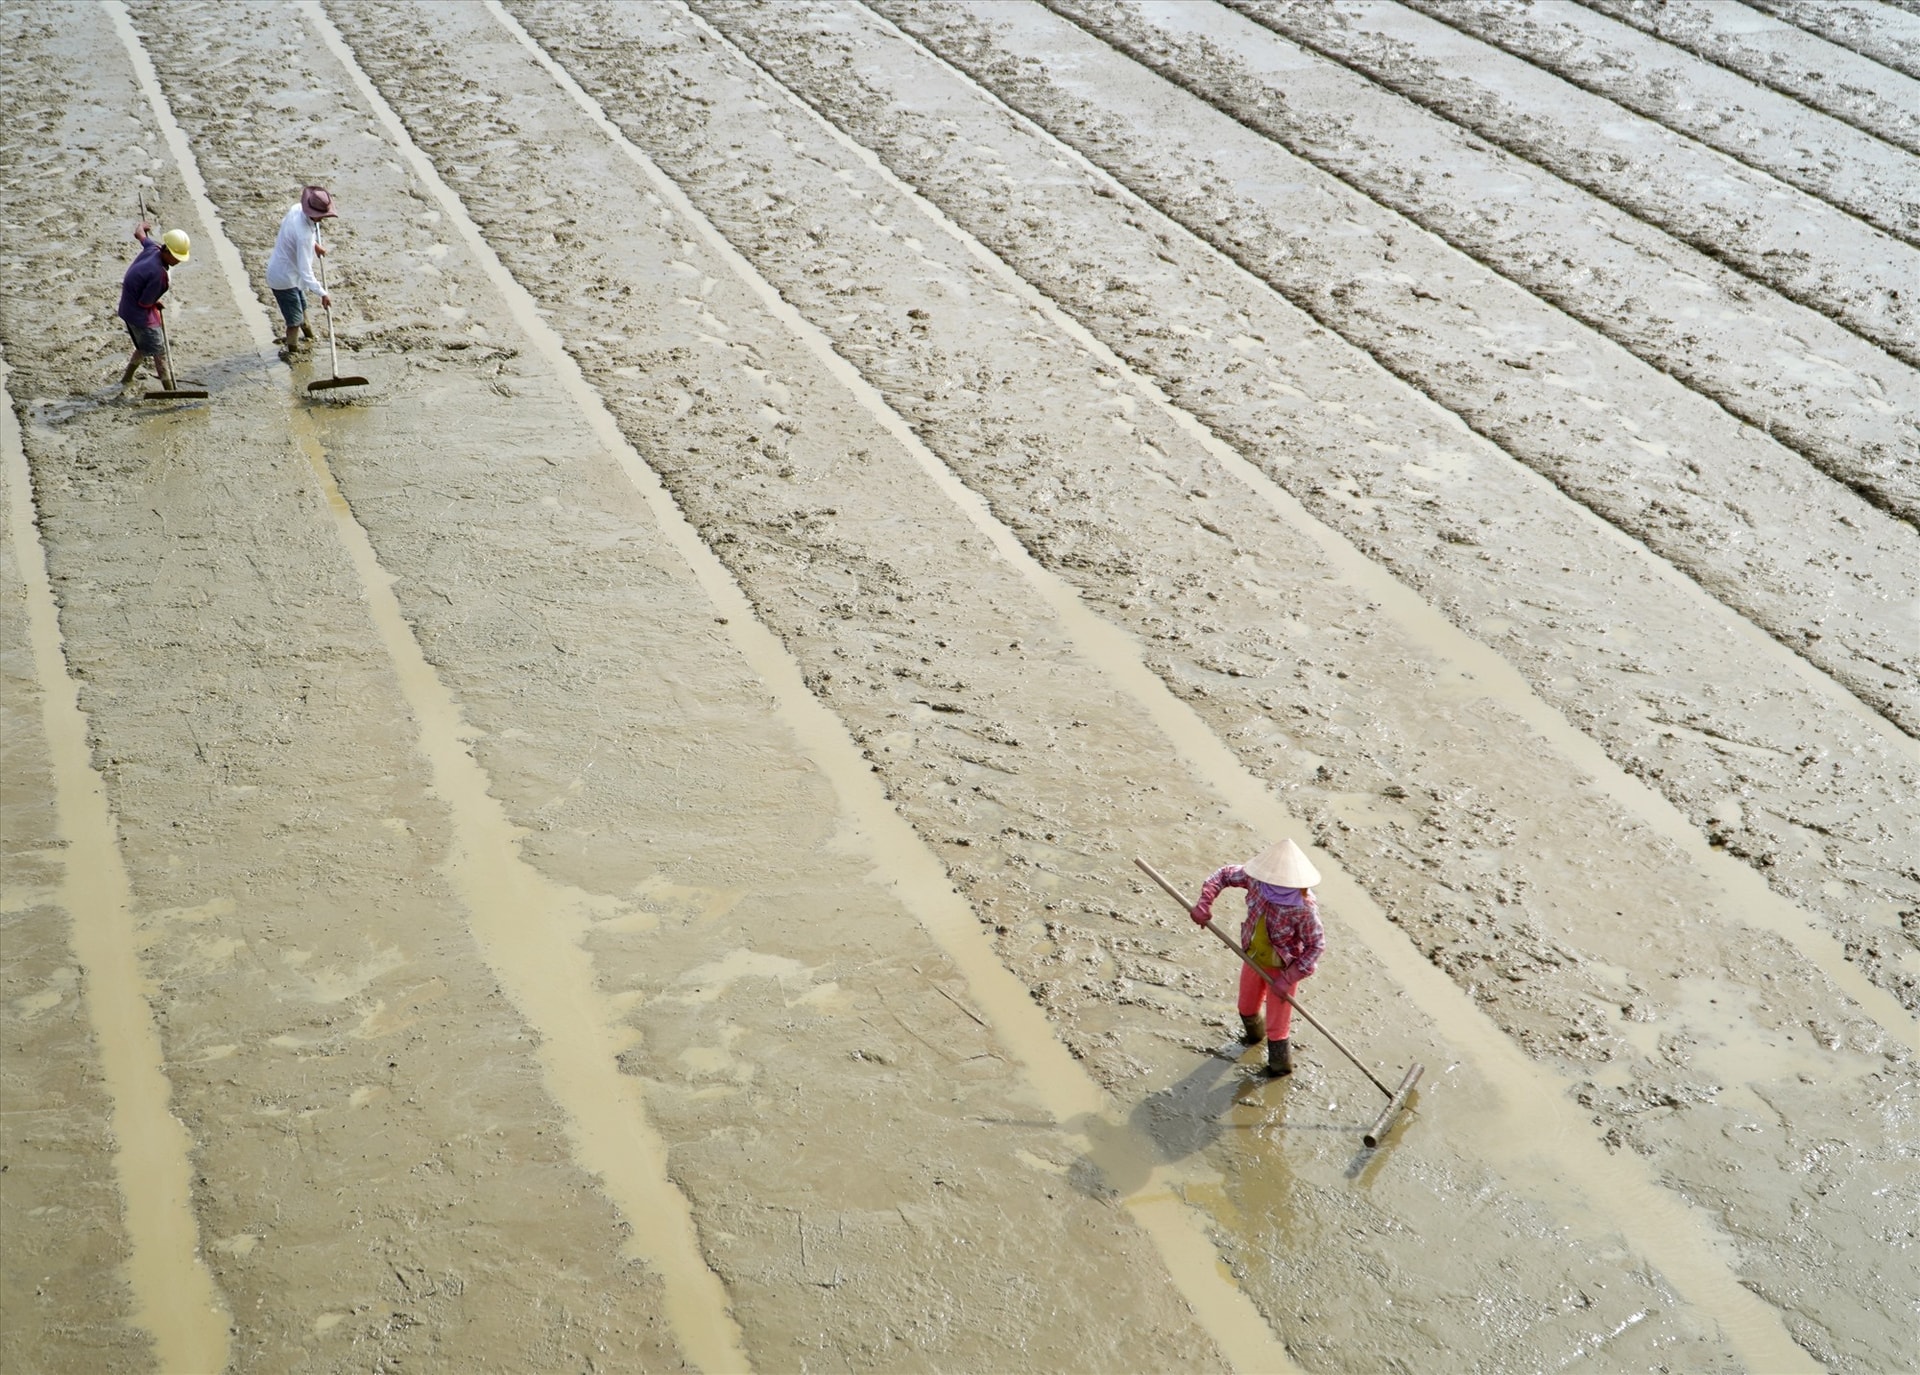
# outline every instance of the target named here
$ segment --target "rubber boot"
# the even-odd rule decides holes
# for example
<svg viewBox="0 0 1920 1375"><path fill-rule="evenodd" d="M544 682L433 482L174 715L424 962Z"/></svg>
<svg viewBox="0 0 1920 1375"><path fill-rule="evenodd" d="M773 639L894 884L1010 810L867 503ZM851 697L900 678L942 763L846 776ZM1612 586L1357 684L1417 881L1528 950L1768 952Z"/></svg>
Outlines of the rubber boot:
<svg viewBox="0 0 1920 1375"><path fill-rule="evenodd" d="M1284 1077L1291 1074L1293 1069L1290 1051L1290 1041L1286 1039L1269 1040L1267 1047L1268 1054L1266 1072L1269 1077Z"/></svg>
<svg viewBox="0 0 1920 1375"><path fill-rule="evenodd" d="M314 337L314 333L310 324L303 321L300 327L302 335L305 339L311 341Z"/></svg>
<svg viewBox="0 0 1920 1375"><path fill-rule="evenodd" d="M1240 1039L1243 1045L1251 1046L1259 1044L1265 1037L1265 1029L1263 1017L1257 1013L1251 1016L1242 1014L1243 1031Z"/></svg>

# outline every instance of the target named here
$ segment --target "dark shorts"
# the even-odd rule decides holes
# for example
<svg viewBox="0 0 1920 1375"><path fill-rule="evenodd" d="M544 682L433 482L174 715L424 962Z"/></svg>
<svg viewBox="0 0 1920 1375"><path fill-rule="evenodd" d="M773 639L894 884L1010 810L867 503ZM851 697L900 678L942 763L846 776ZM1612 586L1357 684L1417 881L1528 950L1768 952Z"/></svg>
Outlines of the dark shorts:
<svg viewBox="0 0 1920 1375"><path fill-rule="evenodd" d="M304 292L298 288L289 289L272 289L274 297L286 324L290 328L297 327L304 322L306 309Z"/></svg>
<svg viewBox="0 0 1920 1375"><path fill-rule="evenodd" d="M159 327L123 321L126 325L135 349L140 353L153 356L160 356L166 353L163 335Z"/></svg>

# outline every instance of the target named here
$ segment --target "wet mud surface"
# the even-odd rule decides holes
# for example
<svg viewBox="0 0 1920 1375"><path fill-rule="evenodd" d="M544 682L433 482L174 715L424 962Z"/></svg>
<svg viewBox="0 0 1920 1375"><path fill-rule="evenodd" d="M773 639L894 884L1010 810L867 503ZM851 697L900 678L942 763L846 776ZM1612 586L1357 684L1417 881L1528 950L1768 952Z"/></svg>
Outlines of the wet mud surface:
<svg viewBox="0 0 1920 1375"><path fill-rule="evenodd" d="M147 1369L170 1348L142 1314L144 1233L123 1221L99 1012L67 935L60 774L44 741L18 528L43 562L139 935L140 994L191 1149L187 1224L224 1310L181 1320L223 1334L230 1368L1385 1369L1469 1356L1479 1369L1878 1370L1911 1366L1920 875L1911 866L1919 706L1911 204L1831 171L1864 139L1901 166L1899 21L1873 14L1798 28L1785 2L1661 37L1681 75L1612 57L1603 83L1516 56L1540 19L1516 6L1442 29L1418 6L694 2L691 6L517 4L21 6L6 17L4 363L38 530L10 521L5 593L5 1223L8 1356L45 1370ZM1187 889L1280 831L1296 833L1325 869L1330 954L1302 997L1386 1078L1418 1058L1429 1078L1385 1148L1359 1148L1380 1097L1312 1028L1295 1024L1299 1071L1270 1083L1233 1041L1232 969L1130 862L1144 853ZM109 315L138 188L196 243L168 311L184 373L210 382L213 405L147 409L115 389L125 336ZM312 400L326 351L276 360L263 261L294 186L328 182L348 213L329 228L342 368L374 386ZM1799 101L1792 131L1758 118L1733 155L1667 110L1678 79ZM1849 38L1883 95L1812 102L1769 55ZM1647 23L1598 5L1566 21L1629 55ZM1606 105L1619 156L1595 159L1591 109Z"/></svg>
<svg viewBox="0 0 1920 1375"><path fill-rule="evenodd" d="M1455 50L1473 63L1504 67L1499 52L1604 100L1613 108L1641 115L1684 139L1655 138L1685 156L1690 139L1765 176L1777 178L1910 243L1920 231L1920 212L1906 168L1912 153L1878 131L1860 129L1790 95L1762 86L1719 64L1575 4L1532 6L1498 2L1468 8L1411 0L1420 17L1450 25L1477 42ZM1348 11L1356 20L1344 32L1363 36L1382 20L1390 29L1421 22L1398 5L1368 13ZM1646 136L1630 122L1620 131L1635 143ZM1417 68L1424 99L1433 89L1428 72ZM1549 129L1561 123L1552 111L1541 112ZM1839 4L1822 4L1818 10L1830 15L1844 8ZM1885 4L1872 6L1877 17L1892 13ZM1484 105L1498 108L1492 92Z"/></svg>
<svg viewBox="0 0 1920 1375"><path fill-rule="evenodd" d="M18 528L9 524L0 558L0 812L6 819L0 842L6 877L0 888L0 1011L7 1050L0 1072L0 1097L6 1116L4 1191L8 1243L0 1250L5 1322L0 1327L0 1365L30 1370L49 1352L64 1352L77 1368L106 1369L138 1362L146 1343L130 1322L131 1302L125 1277L126 1244L108 1134L103 1130L109 1111L92 1058L91 1034L77 990L83 975L69 947L69 917L57 899L62 879L49 753L34 669ZM8 515L19 511L9 485ZM19 464L7 476L25 476ZM26 556L38 560L37 543Z"/></svg>
<svg viewBox="0 0 1920 1375"><path fill-rule="evenodd" d="M1709 4L1658 5L1641 0L1579 0L1591 9L1848 123L1911 152L1920 153L1920 80L1912 79L1910 57L1903 72L1874 57L1828 41L1794 22L1802 7L1781 7L1780 17L1754 13L1745 6L1721 7ZM1868 46L1886 45L1910 54L1912 42L1911 17L1889 5L1858 27ZM1896 35L1903 27L1908 35L1904 44Z"/></svg>

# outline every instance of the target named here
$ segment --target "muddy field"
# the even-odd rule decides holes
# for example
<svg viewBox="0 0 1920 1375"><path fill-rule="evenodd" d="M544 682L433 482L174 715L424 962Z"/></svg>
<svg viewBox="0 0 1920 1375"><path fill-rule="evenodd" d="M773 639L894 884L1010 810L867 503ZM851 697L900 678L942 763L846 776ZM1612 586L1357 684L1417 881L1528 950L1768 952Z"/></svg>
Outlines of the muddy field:
<svg viewBox="0 0 1920 1375"><path fill-rule="evenodd" d="M10 1370L1900 1371L1920 1368L1920 845L1920 13L1870 0L865 1L140 3L0 9L0 380L4 380L0 965L0 1366ZM1330 949L1301 1000L1386 1080L1418 1060L1427 1078L1382 1147L1361 1146L1381 1094L1313 1028L1295 1023L1296 1074L1271 1082L1236 1040L1231 959L1132 866L1143 855L1187 888L1288 834L1319 864ZM264 266L280 216L308 181L340 198L327 260L341 370L372 384L322 395L326 342L282 362ZM113 309L141 199L195 245L167 300L175 356L210 402L143 404Z"/></svg>

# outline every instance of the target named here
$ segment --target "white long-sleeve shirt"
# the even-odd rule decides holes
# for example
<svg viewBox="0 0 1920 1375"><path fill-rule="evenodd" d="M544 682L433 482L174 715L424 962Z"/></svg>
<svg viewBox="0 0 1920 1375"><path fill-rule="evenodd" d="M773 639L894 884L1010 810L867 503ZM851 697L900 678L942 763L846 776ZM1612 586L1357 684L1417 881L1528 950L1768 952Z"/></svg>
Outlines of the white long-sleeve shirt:
<svg viewBox="0 0 1920 1375"><path fill-rule="evenodd" d="M282 220L267 267L267 285L274 290L300 289L317 297L323 290L315 269L316 223L307 218L300 203L296 203Z"/></svg>

